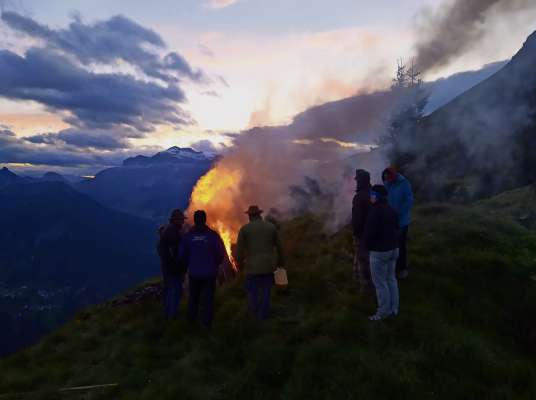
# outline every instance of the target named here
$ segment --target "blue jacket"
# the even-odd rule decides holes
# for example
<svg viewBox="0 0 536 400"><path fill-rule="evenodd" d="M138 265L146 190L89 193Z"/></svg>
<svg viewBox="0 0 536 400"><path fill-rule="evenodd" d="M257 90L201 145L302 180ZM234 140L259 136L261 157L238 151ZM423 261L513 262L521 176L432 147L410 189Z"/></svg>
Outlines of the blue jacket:
<svg viewBox="0 0 536 400"><path fill-rule="evenodd" d="M202 278L217 277L219 265L223 262L226 255L226 251L222 240L218 233L206 226L194 227L183 237L179 251L179 258L186 267L190 276L195 277Z"/></svg>
<svg viewBox="0 0 536 400"><path fill-rule="evenodd" d="M400 228L408 226L411 222L411 211L413 204L413 195L410 182L402 175L398 173L396 180L393 182L385 182L385 186L388 192L388 203L398 214Z"/></svg>

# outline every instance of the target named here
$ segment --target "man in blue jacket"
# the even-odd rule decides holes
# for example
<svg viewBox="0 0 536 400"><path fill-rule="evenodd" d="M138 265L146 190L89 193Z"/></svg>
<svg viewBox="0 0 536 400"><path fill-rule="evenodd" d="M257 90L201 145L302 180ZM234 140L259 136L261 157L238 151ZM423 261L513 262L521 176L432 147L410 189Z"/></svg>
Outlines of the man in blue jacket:
<svg viewBox="0 0 536 400"><path fill-rule="evenodd" d="M189 293L188 318L193 322L197 321L200 302L203 308L201 321L202 325L210 329L211 328L214 312L214 298L219 267L222 263L226 255L224 244L219 234L211 229L206 225L207 217L205 211L199 210L194 213L194 226L184 237L180 247L179 256L181 260L187 268L189 276Z"/></svg>
<svg viewBox="0 0 536 400"><path fill-rule="evenodd" d="M393 167L389 167L382 172L382 179L388 192L388 203L397 213L399 220L399 256L397 262L396 270L399 278L404 279L408 277L407 250L406 246L409 226L411 222L411 212L413 205L413 196L411 184L408 180Z"/></svg>

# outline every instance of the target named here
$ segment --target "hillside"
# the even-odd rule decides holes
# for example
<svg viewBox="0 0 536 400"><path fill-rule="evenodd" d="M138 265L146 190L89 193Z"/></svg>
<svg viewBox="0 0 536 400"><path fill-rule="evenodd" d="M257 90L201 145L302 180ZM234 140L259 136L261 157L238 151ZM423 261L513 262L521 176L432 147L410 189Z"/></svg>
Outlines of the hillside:
<svg viewBox="0 0 536 400"><path fill-rule="evenodd" d="M518 53L499 71L423 119L420 129L410 147L414 158L407 168L407 173L415 178L419 183L418 188L436 198L447 197L453 194L453 190L461 190L465 192L462 197L476 198L499 193L505 190L529 184L536 179L536 101L536 78L534 72L536 65L536 31L527 39Z"/></svg>
<svg viewBox="0 0 536 400"><path fill-rule="evenodd" d="M82 307L100 302L153 275L159 268L154 246L156 240L155 227L151 222L107 209L88 197L77 192L65 183L52 181L29 181L14 174L9 178L16 182L0 188L0 269L0 356L34 341L60 324Z"/></svg>
<svg viewBox="0 0 536 400"><path fill-rule="evenodd" d="M27 392L25 396L7 395L2 398L56 399L58 388L118 382L118 387L62 393L61 398L70 399L283 399L448 399L473 398L500 399L533 399L536 395L536 323L536 283L529 277L536 273L536 233L520 224L517 213L524 214L533 189L523 189L472 206L426 205L418 208L410 242L412 274L410 279L401 283L401 315L396 319L373 324L365 318L374 311L374 299L358 294L351 280L351 236L347 229L330 237L322 234L320 218L310 216L283 223L282 234L287 252L290 287L276 290L274 318L260 325L246 319L243 283L238 281L219 291L217 316L213 333L208 334L181 321L167 323L162 318L158 301L148 299L138 303L115 306L110 302L80 313L69 323L32 348L0 361L0 394Z"/></svg>

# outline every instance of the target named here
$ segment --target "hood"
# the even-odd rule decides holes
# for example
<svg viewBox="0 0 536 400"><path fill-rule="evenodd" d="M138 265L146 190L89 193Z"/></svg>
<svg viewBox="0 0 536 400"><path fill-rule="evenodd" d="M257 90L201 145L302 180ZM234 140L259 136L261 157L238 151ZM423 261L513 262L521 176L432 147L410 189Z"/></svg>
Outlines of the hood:
<svg viewBox="0 0 536 400"><path fill-rule="evenodd" d="M370 174L369 172L364 170L359 169L357 170L356 171L356 175L357 191L363 190L370 189L371 186L370 181Z"/></svg>

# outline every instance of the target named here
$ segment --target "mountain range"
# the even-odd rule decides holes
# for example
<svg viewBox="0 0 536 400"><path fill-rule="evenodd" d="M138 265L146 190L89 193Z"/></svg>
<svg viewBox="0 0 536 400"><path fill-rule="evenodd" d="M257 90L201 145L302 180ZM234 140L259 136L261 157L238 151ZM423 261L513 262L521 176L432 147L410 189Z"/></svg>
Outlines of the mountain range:
<svg viewBox="0 0 536 400"><path fill-rule="evenodd" d="M191 149L173 147L151 157L143 156L138 156L126 159L121 166L107 169L100 172L92 179L85 180L75 185L76 189L90 196L108 207L138 216L157 221L165 221L171 209L178 208L183 209L187 207L191 191L198 179L210 169L216 159Z"/></svg>

